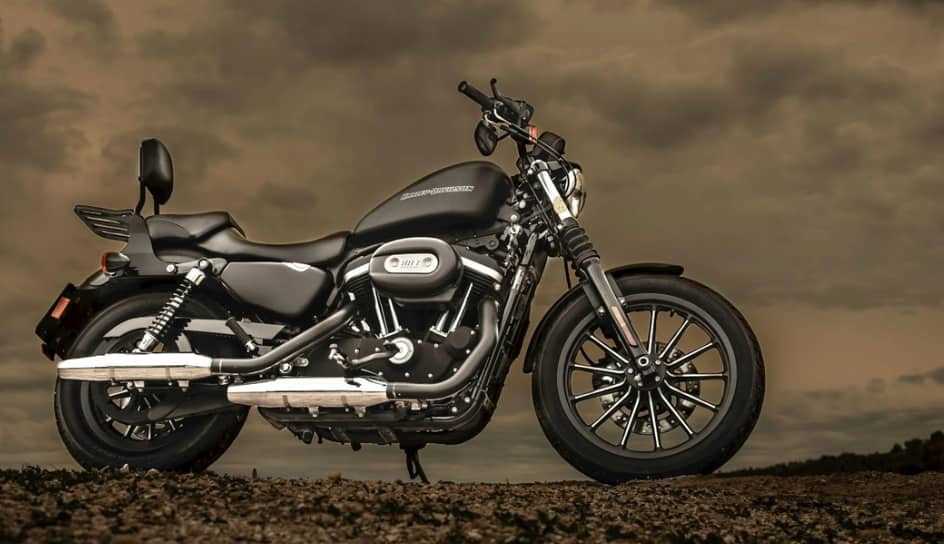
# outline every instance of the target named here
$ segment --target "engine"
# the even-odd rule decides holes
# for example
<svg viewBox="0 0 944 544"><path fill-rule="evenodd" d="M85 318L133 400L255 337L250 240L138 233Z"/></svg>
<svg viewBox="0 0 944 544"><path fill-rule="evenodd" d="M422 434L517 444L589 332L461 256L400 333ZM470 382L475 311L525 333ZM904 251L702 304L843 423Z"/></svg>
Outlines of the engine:
<svg viewBox="0 0 944 544"><path fill-rule="evenodd" d="M343 276L343 287L358 307L359 318L355 325L354 334L337 342L328 356L348 368L375 374L391 381L439 382L455 370L476 342L477 308L482 297L496 292L501 286L503 275L500 265L489 257L436 238L416 237L397 240L382 245L371 254L350 262Z"/></svg>

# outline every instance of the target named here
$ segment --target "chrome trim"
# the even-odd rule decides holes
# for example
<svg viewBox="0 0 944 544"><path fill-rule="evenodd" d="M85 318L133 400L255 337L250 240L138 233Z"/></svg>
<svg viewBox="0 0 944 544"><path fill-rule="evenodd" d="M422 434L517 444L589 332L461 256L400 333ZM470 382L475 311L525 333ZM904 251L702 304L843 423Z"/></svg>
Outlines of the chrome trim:
<svg viewBox="0 0 944 544"><path fill-rule="evenodd" d="M344 274L342 279L342 283L348 283L351 279L367 274L369 270L369 261L352 269L348 271Z"/></svg>
<svg viewBox="0 0 944 544"><path fill-rule="evenodd" d="M459 258L462 265L473 271L486 276L498 283L503 282L503 276L501 272L497 270L466 257L460 256ZM365 275L369 272L369 261L352 269L347 271L342 278L342 284L346 283L355 278Z"/></svg>
<svg viewBox="0 0 944 544"><path fill-rule="evenodd" d="M223 335L234 336L233 332L225 325L225 321L212 319L190 319L184 331L198 332ZM249 323L240 323L241 327L251 336L257 340L271 340L286 327L283 325L247 322ZM111 329L102 337L106 339L116 338L133 331L147 328L153 317L138 317L122 322Z"/></svg>
<svg viewBox="0 0 944 544"><path fill-rule="evenodd" d="M473 271L486 276L498 283L502 282L503 276L499 271L473 260L462 256L460 259L464 267L466 267Z"/></svg>
<svg viewBox="0 0 944 544"><path fill-rule="evenodd" d="M227 391L227 398L232 403L263 407L277 408L350 407L361 408L389 402L386 382L365 378L290 377L228 386Z"/></svg>
<svg viewBox="0 0 944 544"><path fill-rule="evenodd" d="M467 306L474 284L470 281L469 285L464 294L459 309L458 309L449 329L450 333L455 331L460 324L465 314Z"/></svg>
<svg viewBox="0 0 944 544"><path fill-rule="evenodd" d="M103 355L63 360L58 363L57 368L59 378L69 380L97 381L178 380L195 380L213 376L211 369L212 358L192 353L149 353L145 354L123 353L112 353Z"/></svg>
<svg viewBox="0 0 944 544"><path fill-rule="evenodd" d="M424 252L416 252L414 253L400 253L388 255L384 260L383 267L386 272L394 274L428 274L433 272L439 267L439 260L435 254Z"/></svg>

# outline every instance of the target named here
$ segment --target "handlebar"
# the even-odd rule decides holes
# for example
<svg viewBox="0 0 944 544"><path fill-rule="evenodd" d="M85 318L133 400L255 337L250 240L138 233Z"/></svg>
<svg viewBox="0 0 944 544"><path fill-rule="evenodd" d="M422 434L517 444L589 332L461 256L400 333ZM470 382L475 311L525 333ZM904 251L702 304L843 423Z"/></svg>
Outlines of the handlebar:
<svg viewBox="0 0 944 544"><path fill-rule="evenodd" d="M481 105L483 109L491 109L493 100L466 81L461 81L458 86L458 91Z"/></svg>

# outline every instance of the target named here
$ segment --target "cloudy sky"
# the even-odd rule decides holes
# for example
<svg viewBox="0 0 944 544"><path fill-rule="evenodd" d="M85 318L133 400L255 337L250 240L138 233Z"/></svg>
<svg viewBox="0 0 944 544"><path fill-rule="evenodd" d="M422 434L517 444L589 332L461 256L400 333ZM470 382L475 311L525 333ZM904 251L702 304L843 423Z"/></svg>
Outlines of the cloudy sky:
<svg viewBox="0 0 944 544"><path fill-rule="evenodd" d="M508 94L526 98L537 107L537 123L568 138L568 155L585 165L590 193L584 222L608 266L644 260L676 262L732 299L755 325L768 365L768 396L758 428L728 469L846 451L869 452L944 427L944 307L944 64L944 8L931 1L682 1L280 2L228 1L124 3L6 0L0 10L0 139L0 351L5 378L0 383L0 466L75 466L58 439L52 415L53 366L41 356L32 329L64 283L79 281L97 266L100 251L116 247L88 232L70 212L75 202L126 208L136 201L136 148L143 137L161 137L174 155L178 183L168 213L229 209L253 238L265 241L303 240L352 226L365 211L401 186L443 165L477 158L472 138L477 108L454 90L458 80L469 79L484 88L494 75ZM466 445L424 449L427 472L436 479L522 481L579 477L548 445L532 413L529 380L516 364L491 427ZM355 455L341 445L305 446L285 431L274 431L255 414L234 446L213 469L281 475L404 478L400 450L370 445ZM559 264L548 270L532 315L540 315L563 290ZM513 169L510 148L494 159Z"/></svg>

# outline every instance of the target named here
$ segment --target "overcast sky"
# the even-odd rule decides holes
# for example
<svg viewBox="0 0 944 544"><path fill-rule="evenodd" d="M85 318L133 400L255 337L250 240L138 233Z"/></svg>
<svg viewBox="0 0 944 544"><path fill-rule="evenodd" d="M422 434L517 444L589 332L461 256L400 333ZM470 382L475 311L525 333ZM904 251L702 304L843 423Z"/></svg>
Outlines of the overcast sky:
<svg viewBox="0 0 944 544"><path fill-rule="evenodd" d="M55 367L42 357L32 328L65 283L80 281L97 267L100 251L117 247L91 234L70 211L75 202L125 208L135 202L137 146L144 137L160 137L174 155L177 185L167 213L229 209L254 240L292 242L351 227L373 205L400 187L443 165L477 158L472 136L477 108L454 89L465 78L484 88L494 75L505 92L535 104L537 124L566 136L569 156L584 165L590 194L583 221L608 266L641 261L674 262L732 299L755 325L768 367L768 394L759 426L727 469L847 451L873 451L944 427L944 334L944 236L944 9L931 1L772 1L322 2L127 2L6 0L0 12L0 297L3 378L0 382L0 466L75 466L59 441L51 413ZM428 474L437 479L516 481L580 477L549 447L532 413L529 379L516 363L494 420L482 434L464 446L433 446L423 451ZM397 447L367 446L356 454L341 445L305 446L287 432L272 429L255 413L234 446L213 469L287 475L405 478ZM559 264L548 269L533 312L532 323L563 290ZM510 146L493 158L513 170Z"/></svg>

